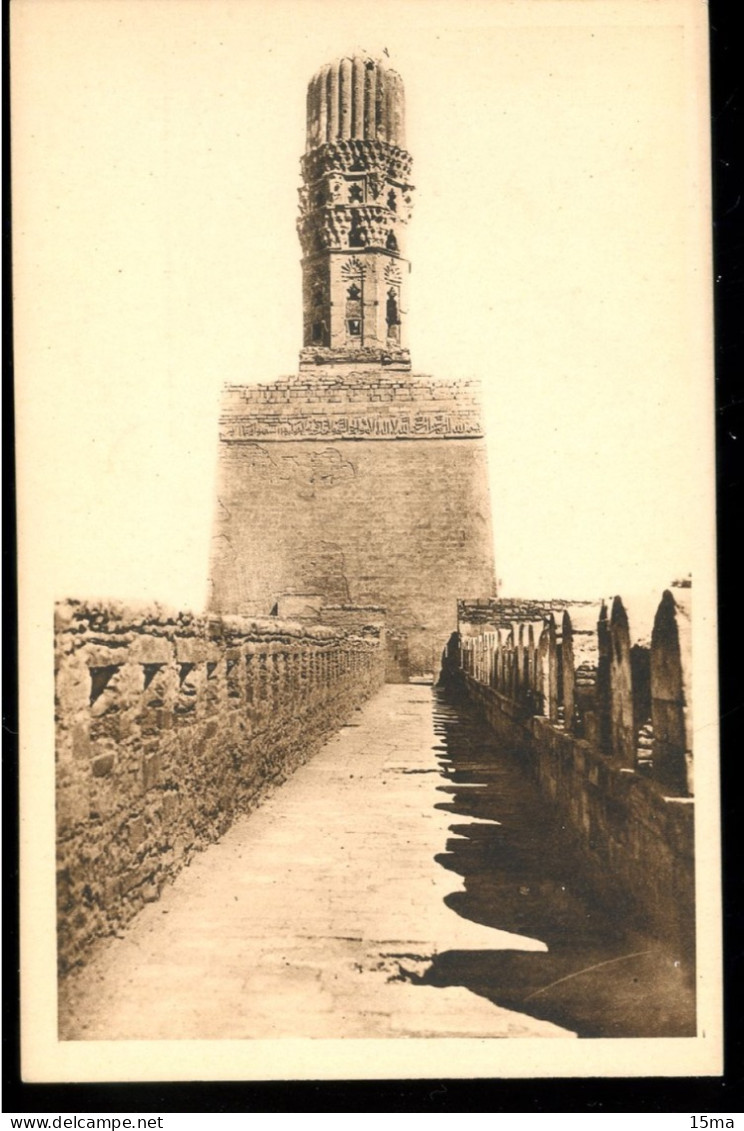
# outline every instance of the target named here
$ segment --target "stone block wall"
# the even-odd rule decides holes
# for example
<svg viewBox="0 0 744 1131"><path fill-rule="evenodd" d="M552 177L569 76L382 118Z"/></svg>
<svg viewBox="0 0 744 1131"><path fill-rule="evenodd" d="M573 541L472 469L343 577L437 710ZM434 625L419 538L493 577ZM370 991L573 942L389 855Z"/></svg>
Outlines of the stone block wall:
<svg viewBox="0 0 744 1131"><path fill-rule="evenodd" d="M657 609L649 651L636 642L622 598L595 608L594 642L592 650L580 638L586 628L587 610L548 610L542 622L530 620L474 635L452 635L442 665L445 681L461 686L487 717L492 727L529 766L545 794L555 803L584 852L596 889L623 914L635 915L660 935L666 935L691 955L694 947L694 821L690 670L689 592L667 590ZM461 606L467 628L473 629L472 607ZM593 656L594 680L587 679L588 657ZM498 609L490 607L490 623L498 619ZM584 625L578 632L571 620ZM535 605L524 611L533 617Z"/></svg>
<svg viewBox="0 0 744 1131"><path fill-rule="evenodd" d="M358 629L170 613L158 608L133 609L118 605L66 602L57 606L55 622L58 899L58 954L62 971L82 960L91 942L125 924L145 902L152 901L195 853L220 837L238 815L248 812L318 748L382 682L384 666L379 625Z"/></svg>
<svg viewBox="0 0 744 1131"><path fill-rule="evenodd" d="M264 615L291 594L319 594L324 606L383 606L386 611L390 679L437 671L439 656L451 630L457 596L472 586L485 593L496 592L485 442L481 433L475 383L446 381L376 370L339 372L285 378L269 385L226 389L221 423L218 507L212 556L210 608L222 612ZM257 540L255 530L272 530L271 540Z"/></svg>

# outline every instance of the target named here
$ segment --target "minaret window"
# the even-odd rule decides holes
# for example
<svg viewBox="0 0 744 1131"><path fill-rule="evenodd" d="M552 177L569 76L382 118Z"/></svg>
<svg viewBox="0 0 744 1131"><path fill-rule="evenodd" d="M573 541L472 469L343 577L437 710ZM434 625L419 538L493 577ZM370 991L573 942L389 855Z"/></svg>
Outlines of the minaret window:
<svg viewBox="0 0 744 1131"><path fill-rule="evenodd" d="M399 332L400 318L397 291L391 287L387 294L386 311L387 333L388 339L399 340Z"/></svg>
<svg viewBox="0 0 744 1131"><path fill-rule="evenodd" d="M392 188L388 194L387 201L388 208L393 211L397 211L397 200L395 192Z"/></svg>
<svg viewBox="0 0 744 1131"><path fill-rule="evenodd" d="M387 250L394 251L398 252L398 244L394 232L389 230L386 241L386 246Z"/></svg>
<svg viewBox="0 0 744 1131"><path fill-rule="evenodd" d="M362 331L362 306L361 302L362 294L360 287L355 283L352 283L347 290L346 305L346 323L348 336L354 338L360 338Z"/></svg>
<svg viewBox="0 0 744 1131"><path fill-rule="evenodd" d="M326 291L322 281L315 279L310 279L307 286L309 325L305 332L308 338L308 344L319 345L328 345L328 327L325 308L326 296Z"/></svg>
<svg viewBox="0 0 744 1131"><path fill-rule="evenodd" d="M363 202L363 190L361 184L356 182L351 185L349 196L349 200L352 202Z"/></svg>

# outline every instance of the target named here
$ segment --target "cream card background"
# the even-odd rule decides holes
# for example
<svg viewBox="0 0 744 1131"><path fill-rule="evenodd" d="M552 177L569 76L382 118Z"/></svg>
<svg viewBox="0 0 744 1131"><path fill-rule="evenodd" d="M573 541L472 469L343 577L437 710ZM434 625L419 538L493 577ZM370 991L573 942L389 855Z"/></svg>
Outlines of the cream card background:
<svg viewBox="0 0 744 1131"><path fill-rule="evenodd" d="M342 1076L710 1074L720 1070L720 930L717 789L712 348L706 7L694 0L399 0L395 3L232 0L15 0L12 11L13 181L21 640L23 1046L27 1079L329 1078ZM506 594L584 596L663 589L676 576L693 571L700 987L699 1038L671 1041L499 1042L316 1042L58 1044L55 1036L52 604L63 596L106 596L200 608L204 600L213 499L219 389L223 383L268 380L295 369L301 328L299 250L294 229L307 80L322 63L355 47L388 54L406 84L408 136L417 188L408 252L411 260L411 349L415 370L444 377L476 375L484 382L498 572Z"/></svg>

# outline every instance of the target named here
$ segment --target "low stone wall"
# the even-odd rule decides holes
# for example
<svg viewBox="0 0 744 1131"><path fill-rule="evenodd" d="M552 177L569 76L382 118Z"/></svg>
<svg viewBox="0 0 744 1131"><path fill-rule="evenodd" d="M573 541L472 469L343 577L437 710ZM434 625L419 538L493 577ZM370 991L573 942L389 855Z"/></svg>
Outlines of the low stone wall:
<svg viewBox="0 0 744 1131"><path fill-rule="evenodd" d="M688 960L694 956L695 911L694 874L694 803L691 798L667 796L654 780L612 763L587 741L562 731L543 716L529 716L511 700L465 674L461 677L469 697L483 712L494 730L530 768L545 795L553 800L583 852L596 893L615 908L619 918L631 918L682 949Z"/></svg>
<svg viewBox="0 0 744 1131"><path fill-rule="evenodd" d="M321 627L233 617L203 617L116 605L69 602L57 606L55 621L58 896L58 952L61 971L82 960L94 938L114 932L160 892L196 852L221 836L237 816L247 812L316 750L382 682L384 665L379 628Z"/></svg>
<svg viewBox="0 0 744 1131"><path fill-rule="evenodd" d="M559 611L548 609L546 603L523 604L528 620L513 619L475 631L473 620L460 621L443 657L443 670L457 672L459 669L518 705L524 713L544 716L562 729L595 745L618 766L650 775L668 795L692 796L694 792L694 759L692 750L690 588L666 590L659 603L648 597L629 601L616 595L608 603L575 602ZM500 598L480 604L492 607L492 622L503 615ZM509 616L513 614L513 602L504 602ZM534 619L541 604L546 606L541 616Z"/></svg>
<svg viewBox="0 0 744 1131"><path fill-rule="evenodd" d="M635 914L659 934L672 935L689 955L694 944L694 826L691 690L690 590L678 587L664 592L660 601L615 598L603 603L574 602L561 609L548 602L519 602L488 599L458 603L460 621L443 654L442 682L462 689L484 711L492 727L527 764L583 849L598 894L605 894L623 915Z"/></svg>

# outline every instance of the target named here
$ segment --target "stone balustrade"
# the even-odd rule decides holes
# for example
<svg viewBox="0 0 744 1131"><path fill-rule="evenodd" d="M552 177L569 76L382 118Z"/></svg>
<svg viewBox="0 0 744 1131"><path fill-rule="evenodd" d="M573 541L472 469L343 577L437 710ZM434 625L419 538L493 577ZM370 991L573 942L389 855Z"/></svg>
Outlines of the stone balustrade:
<svg viewBox="0 0 744 1131"><path fill-rule="evenodd" d="M202 848L220 837L238 815L251 811L265 794L315 751L382 682L384 664L380 625L323 627L288 622L172 613L163 609L71 602L58 604L55 619L59 953L62 970L81 960L94 938L117 931L146 902L157 899L162 887Z"/></svg>

